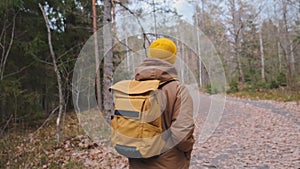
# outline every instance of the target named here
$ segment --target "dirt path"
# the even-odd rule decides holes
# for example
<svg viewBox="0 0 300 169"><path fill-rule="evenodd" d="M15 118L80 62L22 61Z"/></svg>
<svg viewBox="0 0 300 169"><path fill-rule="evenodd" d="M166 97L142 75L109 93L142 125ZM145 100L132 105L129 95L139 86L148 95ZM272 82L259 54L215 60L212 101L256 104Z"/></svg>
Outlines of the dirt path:
<svg viewBox="0 0 300 169"><path fill-rule="evenodd" d="M254 101L227 97L223 115L218 127L211 137L204 143L196 143L193 153L191 168L234 168L273 169L296 169L300 168L300 106L293 102L286 103L271 101ZM198 116L197 122L202 123L205 119L208 110L210 105L210 97L207 95L201 95L200 100L200 116ZM200 132L201 123L196 131L196 136Z"/></svg>
<svg viewBox="0 0 300 169"><path fill-rule="evenodd" d="M191 165L190 169L239 169L244 168L249 169L300 169L300 106L293 102L286 103L271 101L256 101L227 97L222 118L217 128L208 140L203 143L199 142L199 138L203 124L212 105L211 103L212 97L206 94L202 94L196 99L196 103L201 103L193 106L199 109L195 119L197 126L195 131L196 141L192 156ZM48 168L51 163L59 163L60 166L69 165L72 160L74 165L81 164L78 168L128 169L127 159L112 152L110 148L100 144L96 144L90 140L87 136L78 136L65 141L45 154L50 158L48 164L44 164L42 168Z"/></svg>

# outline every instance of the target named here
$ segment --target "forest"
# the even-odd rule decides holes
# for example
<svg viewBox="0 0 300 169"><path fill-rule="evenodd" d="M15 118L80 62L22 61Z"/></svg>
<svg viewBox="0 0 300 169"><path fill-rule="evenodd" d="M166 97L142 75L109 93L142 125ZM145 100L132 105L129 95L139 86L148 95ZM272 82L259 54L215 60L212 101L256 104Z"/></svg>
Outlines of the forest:
<svg viewBox="0 0 300 169"><path fill-rule="evenodd" d="M186 84L196 83L200 91L211 94L225 93L230 96L283 101L300 101L300 0L265 0L261 1L237 0L218 0L214 1L200 0L189 1L171 0L94 0L87 1L79 0L1 0L0 5L0 105L0 138L7 138L10 133L31 133L51 124L55 125L55 140L64 140L67 136L65 129L70 114L74 113L77 104L73 97L79 92L74 89L75 68L79 57L87 54L91 62L95 63L96 67L90 67L96 73L89 81L95 92L92 96L97 99L98 108L108 120L112 110L112 95L109 91L109 87L118 80L131 78L135 68L146 56L145 52L152 40L158 37L169 37L176 42L178 50L177 57L177 66L180 80ZM222 67L226 80L224 87L220 89L217 82L213 81L210 72L215 70L209 66ZM209 55L216 55L220 60L221 65L208 65ZM213 54L208 54L205 47L208 43L213 45ZM186 42L191 40L196 47L191 46ZM9 143L4 141L0 146L5 146ZM88 67L87 63L81 68ZM4 163L0 162L0 168Z"/></svg>

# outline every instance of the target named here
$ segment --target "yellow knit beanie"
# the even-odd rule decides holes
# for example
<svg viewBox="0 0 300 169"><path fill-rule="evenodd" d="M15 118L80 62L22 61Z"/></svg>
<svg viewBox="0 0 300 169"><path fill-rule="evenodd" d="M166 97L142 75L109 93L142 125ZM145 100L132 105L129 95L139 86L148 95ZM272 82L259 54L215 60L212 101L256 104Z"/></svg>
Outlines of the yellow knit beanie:
<svg viewBox="0 0 300 169"><path fill-rule="evenodd" d="M151 58L156 58L164 60L169 62L172 64L174 64L176 60L176 55L177 51L175 43L169 39L165 38L160 38L151 43L149 48L148 57Z"/></svg>

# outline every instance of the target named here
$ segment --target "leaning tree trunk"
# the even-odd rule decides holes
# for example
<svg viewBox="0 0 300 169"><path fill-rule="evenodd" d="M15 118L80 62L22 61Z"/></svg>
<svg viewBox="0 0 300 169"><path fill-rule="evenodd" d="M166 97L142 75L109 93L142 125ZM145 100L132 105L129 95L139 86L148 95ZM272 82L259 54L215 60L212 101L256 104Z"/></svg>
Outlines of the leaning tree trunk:
<svg viewBox="0 0 300 169"><path fill-rule="evenodd" d="M57 65L56 58L53 48L52 43L51 33L50 29L49 20L41 4L39 4L40 9L42 12L45 22L46 28L47 26L48 40L48 44L52 60L55 73L56 73L58 86L59 94L59 111L56 123L57 127L57 141L60 141L61 123L61 119L63 112L64 103L64 99L62 89L62 81L60 72Z"/></svg>
<svg viewBox="0 0 300 169"><path fill-rule="evenodd" d="M103 94L104 98L103 102L105 115L107 120L109 120L113 107L113 101L112 94L113 93L109 92L109 88L112 84L113 76L113 49L112 51L113 45L112 24L111 25L112 19L112 15L111 13L112 9L112 5L111 0L105 0L103 1L104 5L104 13L103 20L104 28L103 30L104 52L106 52L104 56L104 66L103 71L104 69L103 79L104 83L103 90Z"/></svg>

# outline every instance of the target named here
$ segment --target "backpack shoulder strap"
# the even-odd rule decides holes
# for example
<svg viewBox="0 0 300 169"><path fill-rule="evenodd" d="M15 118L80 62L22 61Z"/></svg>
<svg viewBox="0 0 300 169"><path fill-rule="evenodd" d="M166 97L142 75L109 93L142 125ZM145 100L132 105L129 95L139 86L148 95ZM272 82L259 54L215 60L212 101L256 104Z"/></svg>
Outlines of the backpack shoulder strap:
<svg viewBox="0 0 300 169"><path fill-rule="evenodd" d="M160 82L158 89L160 89L169 83L173 81L178 81L178 79L177 78L173 78L171 79L170 79L166 81Z"/></svg>

